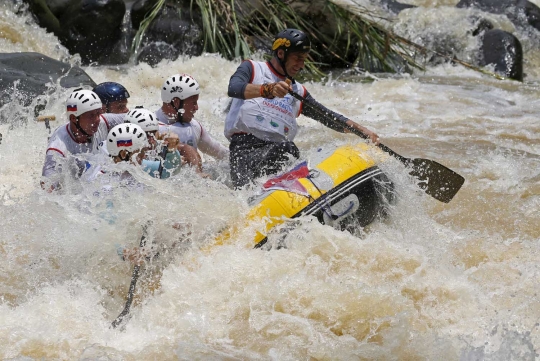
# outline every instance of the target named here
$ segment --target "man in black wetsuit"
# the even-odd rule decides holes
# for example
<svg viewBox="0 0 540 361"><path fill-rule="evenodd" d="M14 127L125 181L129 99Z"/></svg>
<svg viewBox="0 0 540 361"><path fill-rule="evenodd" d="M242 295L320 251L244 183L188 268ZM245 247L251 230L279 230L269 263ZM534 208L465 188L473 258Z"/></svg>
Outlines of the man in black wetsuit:
<svg viewBox="0 0 540 361"><path fill-rule="evenodd" d="M268 62L244 61L229 80L228 95L234 98L225 123L225 135L230 141L230 165L232 182L236 188L242 187L258 177L279 172L285 163L292 158L299 158L299 151L293 141L297 131L296 117L302 114L318 121L330 128L340 132L347 132L347 126L352 127L362 132L374 143L378 143L379 136L342 115L328 109L316 101L302 85L294 80L294 76L303 68L310 49L310 41L304 32L296 29L286 29L277 35L272 46L273 58ZM294 98L289 92L291 90L304 98L303 102ZM304 106L304 102L310 104Z"/></svg>

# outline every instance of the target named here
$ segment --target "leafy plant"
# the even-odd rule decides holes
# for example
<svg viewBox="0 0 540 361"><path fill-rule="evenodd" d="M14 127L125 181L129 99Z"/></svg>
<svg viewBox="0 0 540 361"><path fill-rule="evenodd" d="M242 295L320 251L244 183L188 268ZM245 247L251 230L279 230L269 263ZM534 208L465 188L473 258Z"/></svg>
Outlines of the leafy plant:
<svg viewBox="0 0 540 361"><path fill-rule="evenodd" d="M204 43L203 51L220 54L228 59L241 58L250 58L256 47L256 43L270 45L275 34L286 28L298 28L309 34L313 44L306 66L307 71L315 78L324 76L324 69L328 67L345 67L354 69L358 68L377 72L400 72L412 68L423 69L422 63L427 53L449 58L443 54L437 53L394 34L380 25L380 18L362 6L353 3L347 6L338 5L330 0L321 0L323 11L317 15L303 13L292 7L290 0L260 0L254 3L247 0L191 0L191 7L197 6L201 12ZM167 0L157 0L154 7L141 24L133 43L133 52L137 51L145 31ZM450 60L475 70L500 78L502 77L454 58ZM334 31L323 31L321 25L332 24ZM182 0L168 0L174 3Z"/></svg>
<svg viewBox="0 0 540 361"><path fill-rule="evenodd" d="M145 33L147 29L158 14L163 6L168 0L157 0L152 10L148 13L144 19L140 24L139 28L137 31L132 44L131 52L136 54L138 50L143 39Z"/></svg>

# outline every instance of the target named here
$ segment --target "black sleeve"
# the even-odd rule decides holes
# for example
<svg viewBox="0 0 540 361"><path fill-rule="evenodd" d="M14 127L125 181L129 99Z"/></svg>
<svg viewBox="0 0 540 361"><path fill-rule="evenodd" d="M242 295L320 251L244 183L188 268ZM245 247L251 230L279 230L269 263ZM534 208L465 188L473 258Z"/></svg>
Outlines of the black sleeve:
<svg viewBox="0 0 540 361"><path fill-rule="evenodd" d="M330 128L339 132L344 132L345 127L346 127L345 123L348 119L348 118L327 108L318 102L313 98L308 91L303 105L302 114L315 120Z"/></svg>
<svg viewBox="0 0 540 361"><path fill-rule="evenodd" d="M228 91L228 96L234 98L245 99L244 95L245 89L247 85L250 81L253 75L253 71L251 63L248 61L244 61L237 69L235 73L231 77L229 82Z"/></svg>

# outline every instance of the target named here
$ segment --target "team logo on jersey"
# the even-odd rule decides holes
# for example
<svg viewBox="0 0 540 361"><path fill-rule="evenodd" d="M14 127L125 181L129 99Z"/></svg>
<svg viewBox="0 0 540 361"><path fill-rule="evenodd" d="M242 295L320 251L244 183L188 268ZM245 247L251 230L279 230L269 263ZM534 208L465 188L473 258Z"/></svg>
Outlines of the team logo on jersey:
<svg viewBox="0 0 540 361"><path fill-rule="evenodd" d="M132 140L133 139L129 139L127 140L117 140L117 147L129 147L133 145Z"/></svg>
<svg viewBox="0 0 540 361"><path fill-rule="evenodd" d="M77 111L77 107L76 103L75 105L69 105L68 103L67 107L67 111L70 112L75 112Z"/></svg>
<svg viewBox="0 0 540 361"><path fill-rule="evenodd" d="M264 121L264 117L263 116L259 114L259 115L256 116L256 120L260 122L263 122Z"/></svg>
<svg viewBox="0 0 540 361"><path fill-rule="evenodd" d="M296 99L292 96L289 94L287 94L284 99L290 106L294 106L295 102L296 104L297 99Z"/></svg>
<svg viewBox="0 0 540 361"><path fill-rule="evenodd" d="M279 127L279 124L273 121L270 121L270 125L275 128Z"/></svg>

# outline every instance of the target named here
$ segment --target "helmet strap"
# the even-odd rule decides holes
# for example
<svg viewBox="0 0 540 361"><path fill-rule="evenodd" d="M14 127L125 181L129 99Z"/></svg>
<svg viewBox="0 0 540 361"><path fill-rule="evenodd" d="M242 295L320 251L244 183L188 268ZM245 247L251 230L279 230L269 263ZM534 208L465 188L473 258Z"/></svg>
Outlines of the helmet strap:
<svg viewBox="0 0 540 361"><path fill-rule="evenodd" d="M279 58L279 57L276 51L276 56L286 78L288 78L292 80L292 77L289 76L285 66L287 58L288 53L284 50L283 52L284 54L283 59Z"/></svg>
<svg viewBox="0 0 540 361"><path fill-rule="evenodd" d="M171 99L170 105L175 109L176 113L176 122L184 123L183 122L183 106L184 102L181 98L180 101L180 106L177 108L174 103L174 98L172 101Z"/></svg>
<svg viewBox="0 0 540 361"><path fill-rule="evenodd" d="M276 57L280 66L281 66L281 69L283 69L283 73L285 76L285 78L291 79L294 85L295 82L292 76L289 75L289 73L287 73L287 68L285 68L285 64L287 61L287 53L284 49L283 51L283 60L277 55L277 51L276 53ZM278 72L272 65L272 63L270 63L270 66L275 69L277 73Z"/></svg>
<svg viewBox="0 0 540 361"><path fill-rule="evenodd" d="M90 142L92 140L92 136L85 132L79 124L79 118L77 115L76 119L78 120L74 123L77 130L81 133L87 137L87 142Z"/></svg>

